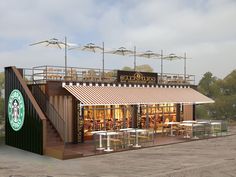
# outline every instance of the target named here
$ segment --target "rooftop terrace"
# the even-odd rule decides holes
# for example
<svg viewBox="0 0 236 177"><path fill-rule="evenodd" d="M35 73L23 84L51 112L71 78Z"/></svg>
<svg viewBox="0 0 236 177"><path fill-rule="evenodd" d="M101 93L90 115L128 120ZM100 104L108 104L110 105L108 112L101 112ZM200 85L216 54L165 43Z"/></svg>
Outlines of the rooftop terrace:
<svg viewBox="0 0 236 177"><path fill-rule="evenodd" d="M83 82L106 83L117 83L121 82L118 80L119 75L118 73L122 70L112 70L106 69L103 71L102 69L90 68L66 67L68 68L57 66L39 66L31 68L23 68L23 75L25 79L28 83L45 83L48 81L58 81ZM195 85L195 75L184 74L166 73L152 73L133 71L126 71L132 73L126 77L128 77L136 81L132 83L142 84L144 79L143 74L147 75L150 74L156 77L156 84L161 85ZM139 73L139 76L135 76L135 73ZM150 84L149 82L145 84ZM140 76L141 73L141 78Z"/></svg>

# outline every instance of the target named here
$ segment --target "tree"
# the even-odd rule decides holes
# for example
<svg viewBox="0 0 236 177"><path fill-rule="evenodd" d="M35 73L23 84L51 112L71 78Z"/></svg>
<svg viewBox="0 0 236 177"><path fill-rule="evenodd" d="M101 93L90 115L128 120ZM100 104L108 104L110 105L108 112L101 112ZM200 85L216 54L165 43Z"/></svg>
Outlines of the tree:
<svg viewBox="0 0 236 177"><path fill-rule="evenodd" d="M215 104L209 104L201 105L197 106L196 112L196 116L199 118L205 117L203 118L218 119L226 119L230 118L236 120L236 70L234 70L222 80L215 77L209 72L205 73L203 77L200 81L198 86L198 90L202 93L211 98L215 100Z"/></svg>
<svg viewBox="0 0 236 177"><path fill-rule="evenodd" d="M2 92L2 91L4 88L4 74L2 71L0 74L0 97L3 97Z"/></svg>
<svg viewBox="0 0 236 177"><path fill-rule="evenodd" d="M142 72L153 72L153 68L149 65L147 64L143 64L145 65L140 65L136 67L136 70Z"/></svg>
<svg viewBox="0 0 236 177"><path fill-rule="evenodd" d="M2 71L0 74L0 124L1 122L1 118L3 117L4 111L4 101L2 93L4 92L2 92L4 89L4 74Z"/></svg>
<svg viewBox="0 0 236 177"><path fill-rule="evenodd" d="M211 72L206 72L208 73L205 73L203 77L200 81L198 86L198 90L205 95L209 97L213 98L217 97L220 92L220 90L217 84L216 85L217 80L220 85L220 81L214 76L213 75Z"/></svg>
<svg viewBox="0 0 236 177"><path fill-rule="evenodd" d="M122 68L122 70L127 71L132 71L134 70L130 67L126 66Z"/></svg>
<svg viewBox="0 0 236 177"><path fill-rule="evenodd" d="M222 92L226 95L232 95L236 94L236 70L233 70L231 73L224 78L224 82L222 84Z"/></svg>
<svg viewBox="0 0 236 177"><path fill-rule="evenodd" d="M153 68L149 65L147 64L143 64L145 65L140 65L136 66L136 71L143 72L153 72ZM133 68L126 66L122 68L122 70L129 71L133 71Z"/></svg>

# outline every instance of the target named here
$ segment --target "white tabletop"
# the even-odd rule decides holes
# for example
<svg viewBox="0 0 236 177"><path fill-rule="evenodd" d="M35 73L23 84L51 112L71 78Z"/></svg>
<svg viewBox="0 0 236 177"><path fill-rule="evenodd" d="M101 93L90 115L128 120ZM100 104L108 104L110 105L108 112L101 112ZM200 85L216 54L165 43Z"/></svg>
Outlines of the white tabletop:
<svg viewBox="0 0 236 177"><path fill-rule="evenodd" d="M90 133L94 134L98 134L108 132L106 131L93 131Z"/></svg>
<svg viewBox="0 0 236 177"><path fill-rule="evenodd" d="M184 126L191 126L192 128L193 124L194 123L182 123L179 125Z"/></svg>
<svg viewBox="0 0 236 177"><path fill-rule="evenodd" d="M205 125L198 123L196 123L192 125L195 127L196 126L203 126Z"/></svg>
<svg viewBox="0 0 236 177"><path fill-rule="evenodd" d="M179 122L165 122L165 124L170 125L176 125L181 123Z"/></svg>
<svg viewBox="0 0 236 177"><path fill-rule="evenodd" d="M197 122L197 123L202 124L209 124L209 122L199 121L201 122Z"/></svg>
<svg viewBox="0 0 236 177"><path fill-rule="evenodd" d="M183 121L183 123L197 123L197 121L191 120L185 120L187 121Z"/></svg>
<svg viewBox="0 0 236 177"><path fill-rule="evenodd" d="M122 128L124 129L119 129L119 131L125 131L134 130L134 128Z"/></svg>
<svg viewBox="0 0 236 177"><path fill-rule="evenodd" d="M133 130L128 130L128 132L144 132L148 130L143 129L131 129Z"/></svg>
<svg viewBox="0 0 236 177"><path fill-rule="evenodd" d="M211 125L221 125L221 122L211 122Z"/></svg>
<svg viewBox="0 0 236 177"><path fill-rule="evenodd" d="M105 135L117 135L119 133L115 132L103 132L98 134Z"/></svg>

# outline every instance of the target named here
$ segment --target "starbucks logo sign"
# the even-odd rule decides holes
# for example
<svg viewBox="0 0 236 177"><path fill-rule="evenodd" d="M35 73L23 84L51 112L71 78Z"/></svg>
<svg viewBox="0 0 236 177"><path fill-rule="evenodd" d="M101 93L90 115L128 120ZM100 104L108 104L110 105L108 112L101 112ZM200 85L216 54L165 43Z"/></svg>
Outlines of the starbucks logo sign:
<svg viewBox="0 0 236 177"><path fill-rule="evenodd" d="M9 121L11 126L14 131L18 131L22 128L24 121L25 113L25 109L24 100L22 95L20 91L16 89L12 91L9 97L8 106L8 115Z"/></svg>

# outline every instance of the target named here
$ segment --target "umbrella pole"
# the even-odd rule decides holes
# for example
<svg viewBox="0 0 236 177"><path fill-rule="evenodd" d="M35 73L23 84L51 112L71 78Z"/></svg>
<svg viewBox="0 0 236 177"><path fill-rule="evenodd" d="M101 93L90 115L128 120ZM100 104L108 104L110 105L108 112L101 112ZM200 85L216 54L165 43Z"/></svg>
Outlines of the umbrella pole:
<svg viewBox="0 0 236 177"><path fill-rule="evenodd" d="M67 39L65 35L65 76L67 76Z"/></svg>
<svg viewBox="0 0 236 177"><path fill-rule="evenodd" d="M136 69L136 46L134 46L134 72Z"/></svg>
<svg viewBox="0 0 236 177"><path fill-rule="evenodd" d="M103 56L102 61L102 81L104 78L104 41L102 44L102 58Z"/></svg>
<svg viewBox="0 0 236 177"><path fill-rule="evenodd" d="M186 51L184 54L184 80L186 84Z"/></svg>
<svg viewBox="0 0 236 177"><path fill-rule="evenodd" d="M161 84L163 81L163 50L161 50Z"/></svg>

